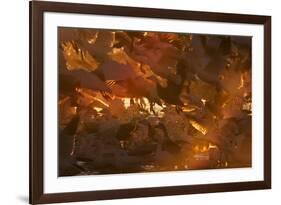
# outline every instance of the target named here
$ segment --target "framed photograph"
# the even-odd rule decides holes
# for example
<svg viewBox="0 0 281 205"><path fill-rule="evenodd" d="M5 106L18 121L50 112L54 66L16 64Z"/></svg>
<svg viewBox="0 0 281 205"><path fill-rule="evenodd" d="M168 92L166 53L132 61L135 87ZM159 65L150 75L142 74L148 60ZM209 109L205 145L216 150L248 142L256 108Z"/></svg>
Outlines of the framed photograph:
<svg viewBox="0 0 281 205"><path fill-rule="evenodd" d="M261 189L271 189L271 16L266 16L142 8L67 3L30 1L30 203L34 204L173 195Z"/></svg>

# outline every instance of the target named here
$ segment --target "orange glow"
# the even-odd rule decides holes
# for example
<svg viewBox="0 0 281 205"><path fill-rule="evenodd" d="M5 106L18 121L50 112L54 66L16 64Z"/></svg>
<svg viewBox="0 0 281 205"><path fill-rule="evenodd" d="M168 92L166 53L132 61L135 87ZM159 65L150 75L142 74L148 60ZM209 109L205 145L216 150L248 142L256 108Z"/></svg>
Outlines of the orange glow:
<svg viewBox="0 0 281 205"><path fill-rule="evenodd" d="M193 127L204 135L206 135L208 131L207 128L206 128L194 120L191 120L189 121L190 123Z"/></svg>

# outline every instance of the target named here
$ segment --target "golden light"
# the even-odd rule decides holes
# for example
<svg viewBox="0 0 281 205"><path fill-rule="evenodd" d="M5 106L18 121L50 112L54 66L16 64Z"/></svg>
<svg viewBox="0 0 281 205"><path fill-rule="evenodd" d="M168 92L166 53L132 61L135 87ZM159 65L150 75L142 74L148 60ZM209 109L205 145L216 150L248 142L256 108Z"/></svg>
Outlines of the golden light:
<svg viewBox="0 0 281 205"><path fill-rule="evenodd" d="M194 120L191 120L189 121L192 126L197 130L199 131L204 135L206 135L208 132L207 128L204 127L200 124Z"/></svg>
<svg viewBox="0 0 281 205"><path fill-rule="evenodd" d="M194 107L188 107L186 106L182 108L182 111L185 112L191 112L196 110L196 108Z"/></svg>
<svg viewBox="0 0 281 205"><path fill-rule="evenodd" d="M131 102L130 104L131 98L122 98L120 99L124 102L123 103L126 110L129 106L130 107Z"/></svg>
<svg viewBox="0 0 281 205"><path fill-rule="evenodd" d="M104 109L99 107L98 107L94 107L92 108L98 112L102 111Z"/></svg>
<svg viewBox="0 0 281 205"><path fill-rule="evenodd" d="M109 107L109 104L107 103L103 100L97 96L94 96L85 91L81 88L77 88L74 90L80 94L85 97L88 98L93 101L97 101L103 105L103 106L108 107Z"/></svg>
<svg viewBox="0 0 281 205"><path fill-rule="evenodd" d="M218 149L217 145L216 145L209 143L208 148L209 149Z"/></svg>
<svg viewBox="0 0 281 205"><path fill-rule="evenodd" d="M206 99L201 99L201 102L203 103L204 107L207 101Z"/></svg>
<svg viewBox="0 0 281 205"><path fill-rule="evenodd" d="M244 87L244 77L242 73L240 76L240 85L236 88L239 89L240 89Z"/></svg>
<svg viewBox="0 0 281 205"><path fill-rule="evenodd" d="M203 146L202 150L200 151L205 152L208 150L207 146Z"/></svg>

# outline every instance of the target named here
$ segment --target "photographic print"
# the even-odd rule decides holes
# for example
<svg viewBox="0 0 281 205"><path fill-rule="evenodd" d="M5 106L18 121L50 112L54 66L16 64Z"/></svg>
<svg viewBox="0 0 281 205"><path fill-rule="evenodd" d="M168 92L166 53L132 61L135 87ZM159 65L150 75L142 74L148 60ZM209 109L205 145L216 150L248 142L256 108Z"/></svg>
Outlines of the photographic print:
<svg viewBox="0 0 281 205"><path fill-rule="evenodd" d="M30 1L30 155L30 192L30 204L56 203L191 194L266 189L271 189L271 17L258 15L131 7L40 1Z"/></svg>
<svg viewBox="0 0 281 205"><path fill-rule="evenodd" d="M190 170L236 168L251 167L252 161L252 92L252 65L251 61L252 37L248 36L213 35L189 33L174 33L143 31L110 30L87 28L58 27L58 108L59 176L90 175Z"/></svg>

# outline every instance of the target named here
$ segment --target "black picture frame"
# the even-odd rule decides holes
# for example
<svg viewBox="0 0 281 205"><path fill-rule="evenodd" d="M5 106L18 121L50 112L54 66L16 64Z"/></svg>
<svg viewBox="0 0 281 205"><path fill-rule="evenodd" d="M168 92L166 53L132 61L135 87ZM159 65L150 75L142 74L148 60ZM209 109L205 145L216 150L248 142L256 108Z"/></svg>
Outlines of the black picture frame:
<svg viewBox="0 0 281 205"><path fill-rule="evenodd" d="M30 204L85 201L111 199L130 198L189 194L219 192L248 190L261 189L271 189L271 17L255 15L217 13L192 11L174 10L170 10L150 8L140 8L83 4L50 2L30 1L30 67L30 152ZM43 84L44 77L43 66L43 16L44 12L54 12L88 14L118 16L141 17L174 19L219 22L256 24L263 25L264 31L264 134L264 180L260 181L208 184L161 187L97 191L45 194L43 190L43 142L43 99L44 95Z"/></svg>

